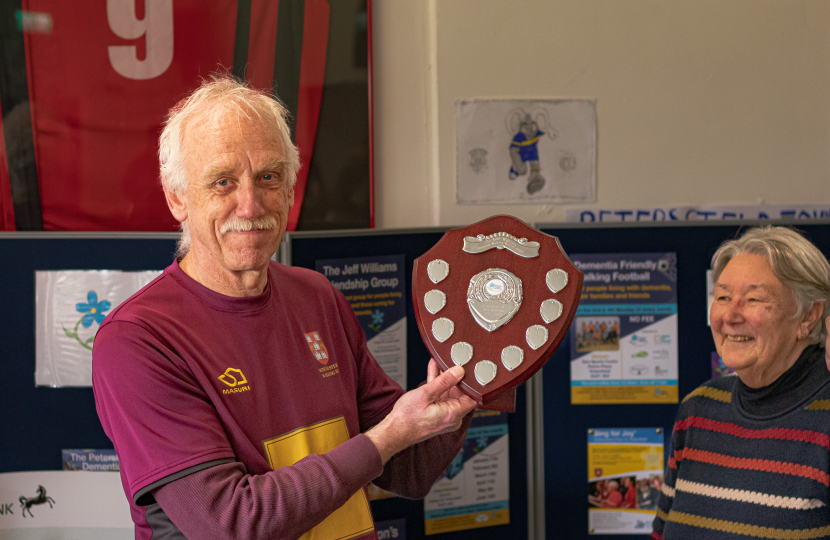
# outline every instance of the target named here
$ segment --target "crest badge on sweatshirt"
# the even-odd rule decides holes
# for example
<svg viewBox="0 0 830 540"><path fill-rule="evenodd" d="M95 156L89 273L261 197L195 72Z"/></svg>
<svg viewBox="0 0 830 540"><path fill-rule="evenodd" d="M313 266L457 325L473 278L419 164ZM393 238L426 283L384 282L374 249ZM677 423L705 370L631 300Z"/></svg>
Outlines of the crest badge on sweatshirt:
<svg viewBox="0 0 830 540"><path fill-rule="evenodd" d="M315 359L324 365L328 364L329 358L328 352L324 344L317 331L306 333L304 335L308 345Z"/></svg>

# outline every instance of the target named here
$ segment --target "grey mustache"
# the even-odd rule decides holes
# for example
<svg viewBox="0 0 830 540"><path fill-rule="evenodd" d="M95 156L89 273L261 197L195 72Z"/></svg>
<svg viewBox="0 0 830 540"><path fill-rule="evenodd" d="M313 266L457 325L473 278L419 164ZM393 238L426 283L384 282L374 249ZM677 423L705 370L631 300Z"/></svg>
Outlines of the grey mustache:
<svg viewBox="0 0 830 540"><path fill-rule="evenodd" d="M225 222L220 229L220 233L225 234L229 232L244 232L253 230L268 229L276 228L277 222L275 216L267 215L260 218L252 219L237 217L232 218Z"/></svg>

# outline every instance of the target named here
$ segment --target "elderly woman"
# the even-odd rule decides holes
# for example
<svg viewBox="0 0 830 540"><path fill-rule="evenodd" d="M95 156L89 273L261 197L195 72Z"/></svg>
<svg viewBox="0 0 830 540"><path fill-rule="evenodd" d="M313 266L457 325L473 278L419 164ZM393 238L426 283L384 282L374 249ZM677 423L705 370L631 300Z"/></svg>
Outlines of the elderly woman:
<svg viewBox="0 0 830 540"><path fill-rule="evenodd" d="M830 294L830 265L816 247L792 229L776 227L750 229L741 238L723 243L712 259L716 295L709 315L715 344L724 364L738 375L711 380L689 394L681 404L672 439L672 446L654 526L653 539L830 538L830 378L822 346L827 338L825 322Z"/></svg>

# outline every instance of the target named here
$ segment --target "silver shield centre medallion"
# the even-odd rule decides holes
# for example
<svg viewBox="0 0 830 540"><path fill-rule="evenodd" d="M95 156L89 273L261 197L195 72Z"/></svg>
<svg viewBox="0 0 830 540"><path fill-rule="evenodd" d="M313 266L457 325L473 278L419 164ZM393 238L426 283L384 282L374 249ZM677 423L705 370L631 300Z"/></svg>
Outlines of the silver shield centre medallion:
<svg viewBox="0 0 830 540"><path fill-rule="evenodd" d="M472 277L468 288L467 299L469 310L478 324L490 333L504 325L513 317L520 307L522 302L522 283L520 278L507 270L496 268L492 268L483 271Z"/></svg>

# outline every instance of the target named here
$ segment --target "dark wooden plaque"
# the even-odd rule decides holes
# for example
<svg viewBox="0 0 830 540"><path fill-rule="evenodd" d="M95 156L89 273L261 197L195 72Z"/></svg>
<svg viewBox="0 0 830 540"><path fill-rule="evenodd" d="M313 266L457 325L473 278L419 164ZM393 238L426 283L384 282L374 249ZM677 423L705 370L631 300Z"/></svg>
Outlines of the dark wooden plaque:
<svg viewBox="0 0 830 540"><path fill-rule="evenodd" d="M464 228L448 231L434 247L414 261L412 284L415 315L423 340L443 371L457 364L465 366L465 376L460 385L461 390L487 408L509 411L514 389L536 373L551 356L566 336L576 312L582 288L583 275L571 262L562 249L557 238L540 232L512 216L496 216Z"/></svg>

